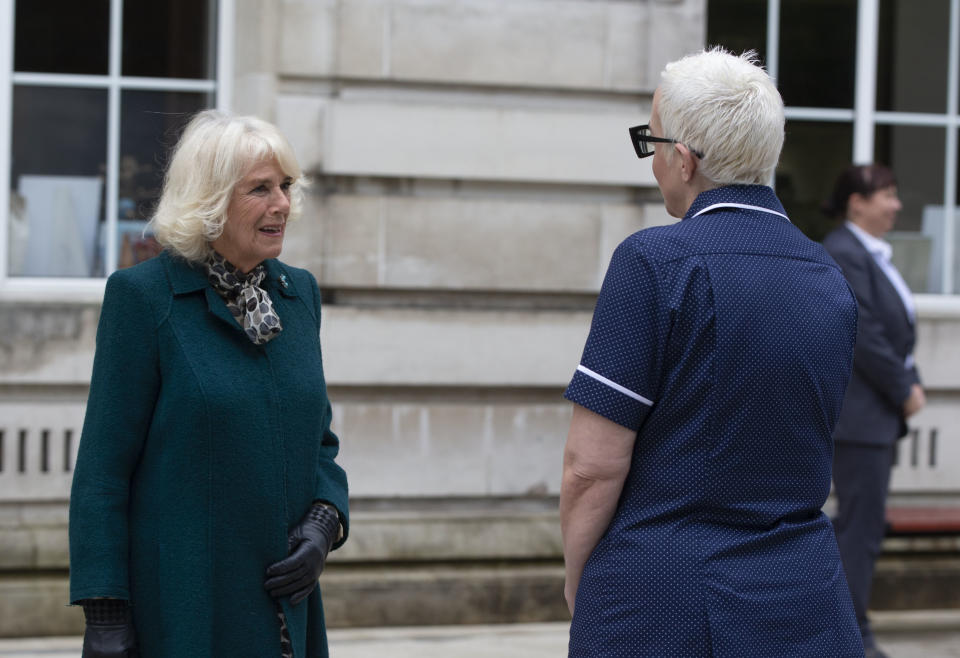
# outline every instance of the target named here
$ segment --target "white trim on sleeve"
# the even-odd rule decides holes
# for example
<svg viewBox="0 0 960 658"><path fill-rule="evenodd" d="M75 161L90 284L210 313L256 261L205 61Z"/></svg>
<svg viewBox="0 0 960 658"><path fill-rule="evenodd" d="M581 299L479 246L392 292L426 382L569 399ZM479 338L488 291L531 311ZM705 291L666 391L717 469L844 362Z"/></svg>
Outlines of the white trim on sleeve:
<svg viewBox="0 0 960 658"><path fill-rule="evenodd" d="M577 370L594 379L606 385L623 394L648 406L653 406L653 401L646 398L618 384L582 365L577 365Z"/></svg>

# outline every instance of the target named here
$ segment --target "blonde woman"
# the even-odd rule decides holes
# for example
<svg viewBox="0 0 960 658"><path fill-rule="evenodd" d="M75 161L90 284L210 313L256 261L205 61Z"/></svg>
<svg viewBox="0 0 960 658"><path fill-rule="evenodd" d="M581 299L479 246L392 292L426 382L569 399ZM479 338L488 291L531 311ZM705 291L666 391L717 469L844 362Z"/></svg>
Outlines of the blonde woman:
<svg viewBox="0 0 960 658"><path fill-rule="evenodd" d="M70 513L71 601L82 605L87 618L84 656L327 656L325 628L317 581L328 552L345 541L348 527L346 474L334 461L340 443L330 430L331 408L326 393L319 340L320 294L312 274L279 262L287 223L299 214L303 179L292 149L275 127L261 120L206 111L190 121L172 157L152 227L164 251L154 259L113 274L108 280L101 314L90 394L73 484Z"/></svg>

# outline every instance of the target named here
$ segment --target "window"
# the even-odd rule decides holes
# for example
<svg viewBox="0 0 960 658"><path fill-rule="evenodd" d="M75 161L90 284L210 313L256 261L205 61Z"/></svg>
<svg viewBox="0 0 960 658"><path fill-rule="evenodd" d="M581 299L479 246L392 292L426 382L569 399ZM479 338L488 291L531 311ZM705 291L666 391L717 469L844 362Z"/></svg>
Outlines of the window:
<svg viewBox="0 0 960 658"><path fill-rule="evenodd" d="M833 224L818 212L819 205L828 195L835 177L848 162L882 162L896 172L903 208L896 227L886 238L894 245L894 260L914 293L960 293L960 231L956 225L960 170L958 166L958 92L960 81L960 0L708 0L708 43L723 45L737 51L755 48L778 83L786 105L786 141L774 184L794 222L813 239L821 239Z"/></svg>
<svg viewBox="0 0 960 658"><path fill-rule="evenodd" d="M232 15L232 2L211 0L170 0L161 3L142 0L49 0L41 4L24 0L0 0L0 43L12 44L0 57L0 198L0 286L34 282L69 286L102 279L116 269L135 264L157 253L156 243L143 231L162 187L163 161L190 115L203 108L226 105L227 95L217 79L228 79L223 53L225 15Z"/></svg>

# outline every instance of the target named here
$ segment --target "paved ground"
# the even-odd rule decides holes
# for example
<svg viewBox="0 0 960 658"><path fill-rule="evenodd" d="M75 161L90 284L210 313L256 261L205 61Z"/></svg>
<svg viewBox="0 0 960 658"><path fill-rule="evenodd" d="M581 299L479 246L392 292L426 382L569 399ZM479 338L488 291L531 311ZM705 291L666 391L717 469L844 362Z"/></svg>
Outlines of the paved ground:
<svg viewBox="0 0 960 658"><path fill-rule="evenodd" d="M508 625L354 629L338 629L330 632L331 655L335 658L554 658L566 655L567 624L563 623ZM893 658L960 658L960 610L954 611L924 611L904 613L879 613L874 617L882 648ZM78 658L81 640L73 637L0 640L0 658Z"/></svg>

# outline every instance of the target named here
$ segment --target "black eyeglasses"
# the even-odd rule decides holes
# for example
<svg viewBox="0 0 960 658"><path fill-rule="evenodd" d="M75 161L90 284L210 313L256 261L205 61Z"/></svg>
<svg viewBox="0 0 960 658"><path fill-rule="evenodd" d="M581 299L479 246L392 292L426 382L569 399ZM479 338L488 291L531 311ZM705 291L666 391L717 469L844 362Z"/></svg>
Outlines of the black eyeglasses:
<svg viewBox="0 0 960 658"><path fill-rule="evenodd" d="M678 140L667 138L661 138L652 136L649 124L635 126L628 129L633 146L637 156L642 159L650 156L654 154L654 150L650 143L682 143ZM704 157L703 153L688 146L687 148L700 159Z"/></svg>

